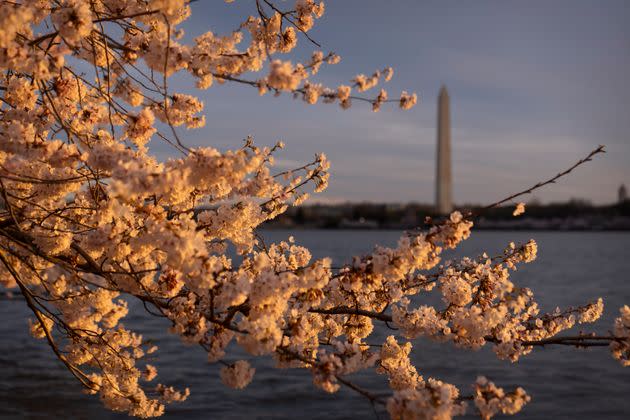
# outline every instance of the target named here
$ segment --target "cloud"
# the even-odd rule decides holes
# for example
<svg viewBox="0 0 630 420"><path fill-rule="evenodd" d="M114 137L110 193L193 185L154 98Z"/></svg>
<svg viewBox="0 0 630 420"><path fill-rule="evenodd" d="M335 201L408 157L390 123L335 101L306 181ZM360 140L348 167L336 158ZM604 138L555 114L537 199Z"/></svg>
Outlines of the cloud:
<svg viewBox="0 0 630 420"><path fill-rule="evenodd" d="M400 112L394 103L374 115L367 104L357 103L347 112L334 105L309 106L287 95L259 97L254 89L228 84L202 92L208 124L203 130L181 132L187 144L210 146L223 150L242 146L241 139L252 133L257 145L271 145L281 138L288 146L277 154L279 170L301 165L318 152L327 153L333 165L330 189L322 197L327 200L415 201L432 202L436 135L436 96L440 83L447 82L451 95L455 201L488 202L556 173L587 153L599 143L610 144L609 153L538 195L541 199L554 201L580 196L599 202L611 202L619 182L630 184L630 140L630 120L626 115L630 105L630 57L626 53L630 31L627 24L628 8L624 1L613 2L605 8L589 2L562 1L554 4L540 0L524 3L483 1L451 7L444 2L382 4L367 8L358 0L331 3L330 10L312 34L343 56L340 66L326 66L316 78L333 87L354 75L390 64L396 67L395 79L386 86L392 98L403 89L420 91L422 102L410 112ZM214 9L215 14L204 13L212 7L197 1L191 34L210 23L216 33L230 32L238 13L251 10L246 4ZM163 158L174 152L156 140L150 144ZM310 54L312 45L303 42L298 54ZM361 20L353 19L359 6L365 13Z"/></svg>

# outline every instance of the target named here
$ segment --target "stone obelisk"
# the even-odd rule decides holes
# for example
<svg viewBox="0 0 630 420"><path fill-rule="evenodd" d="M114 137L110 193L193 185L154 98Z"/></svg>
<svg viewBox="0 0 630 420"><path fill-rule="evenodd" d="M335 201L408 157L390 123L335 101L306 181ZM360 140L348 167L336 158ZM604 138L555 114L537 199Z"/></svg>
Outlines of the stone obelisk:
<svg viewBox="0 0 630 420"><path fill-rule="evenodd" d="M450 113L450 99L446 87L443 85L440 90L438 100L437 133L437 159L436 182L436 211L440 214L448 214L453 210L452 201L451 153Z"/></svg>

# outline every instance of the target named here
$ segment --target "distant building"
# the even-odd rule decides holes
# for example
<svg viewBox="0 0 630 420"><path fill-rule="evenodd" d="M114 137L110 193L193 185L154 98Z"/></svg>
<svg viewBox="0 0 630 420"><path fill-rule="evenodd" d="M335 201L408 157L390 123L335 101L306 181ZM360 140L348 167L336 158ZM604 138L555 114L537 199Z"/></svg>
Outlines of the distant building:
<svg viewBox="0 0 630 420"><path fill-rule="evenodd" d="M628 200L627 192L626 188L624 184L623 184L619 187L618 192L618 202L621 203L626 202L624 201Z"/></svg>
<svg viewBox="0 0 630 420"><path fill-rule="evenodd" d="M440 214L448 214L453 210L452 197L451 155L450 111L450 99L446 87L443 85L440 90L438 100L437 129L437 154L436 177L436 211Z"/></svg>

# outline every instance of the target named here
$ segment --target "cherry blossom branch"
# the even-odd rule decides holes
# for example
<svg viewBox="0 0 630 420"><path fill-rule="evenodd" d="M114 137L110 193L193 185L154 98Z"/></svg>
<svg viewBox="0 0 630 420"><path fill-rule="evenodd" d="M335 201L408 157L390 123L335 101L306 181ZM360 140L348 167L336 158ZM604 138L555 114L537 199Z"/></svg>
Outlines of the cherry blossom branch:
<svg viewBox="0 0 630 420"><path fill-rule="evenodd" d="M590 152L587 156L579 160L570 167L551 178L545 181L542 181L524 190L509 196L491 204L485 206L480 210L481 212L501 205L523 195L530 194L534 191L547 185L555 183L559 179L569 174L578 167L588 162L592 161L593 157L599 154L606 153L605 146L601 145ZM473 212L468 214L473 215Z"/></svg>

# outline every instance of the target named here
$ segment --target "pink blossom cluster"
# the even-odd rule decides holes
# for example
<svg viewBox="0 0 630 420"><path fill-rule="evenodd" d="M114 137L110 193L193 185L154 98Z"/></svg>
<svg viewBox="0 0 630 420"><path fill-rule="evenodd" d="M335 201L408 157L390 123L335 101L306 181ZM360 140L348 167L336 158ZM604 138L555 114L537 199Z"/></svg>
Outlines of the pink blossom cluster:
<svg viewBox="0 0 630 420"><path fill-rule="evenodd" d="M578 323L595 321L603 311L603 301L542 315L531 291L512 283L509 271L536 258L536 242L509 246L502 255L441 263L441 254L469 237L473 222L458 211L428 230L404 233L395 247L380 247L337 268L329 258L315 259L292 239L267 245L257 233L257 227L328 187L330 165L324 153L296 169L276 171L275 157L285 144L259 148L249 137L240 149L221 151L208 146L189 148L177 131L204 126L203 103L196 96L169 92L169 75L188 71L200 89L209 89L214 83L243 83L264 92L290 92L310 104L338 102L343 109L360 99L371 103L375 112L386 102L397 102L405 110L416 104L418 96L404 92L393 100L382 88L375 100L353 96L352 91L364 92L392 79L392 68L353 78L350 84L333 89L311 80L324 64L336 64L340 57L317 51L304 64L278 58L294 49L325 11L322 2L298 0L285 12L269 1L257 2L256 15L247 17L235 31L225 36L207 32L186 46L180 25L190 14L192 5L183 0L0 1L0 286L19 291L33 314L29 328L33 336L44 340L70 372L108 408L142 418L162 415L167 404L185 400L190 392L154 382L159 372L144 357L159 350L121 322L129 312L129 300L139 300L150 314L163 318L171 333L206 350L209 363L224 363L219 375L226 386L242 389L252 381L255 371L246 360L229 361L232 343L253 356L272 356L280 368L307 368L316 386L331 393L346 385L385 407L393 418L447 418L465 413L465 399L455 386L431 377L425 381L410 361L411 344L389 336L384 343L372 343L375 329L384 324L398 328L399 339L426 337L474 350L490 342L500 358L514 361ZM473 398L482 418L517 412L529 399L521 389L507 394L489 382L477 381ZM393 394L386 400L352 384L346 376L371 369L387 376ZM628 364L629 310L625 306L609 340L613 356ZM161 162L150 152L157 141L167 143L175 156ZM419 304L421 297L432 292L440 293L444 307ZM228 258L227 247L234 246L239 258ZM580 336L568 342L582 344L590 336Z"/></svg>

